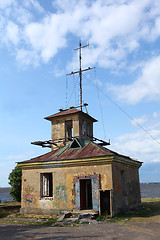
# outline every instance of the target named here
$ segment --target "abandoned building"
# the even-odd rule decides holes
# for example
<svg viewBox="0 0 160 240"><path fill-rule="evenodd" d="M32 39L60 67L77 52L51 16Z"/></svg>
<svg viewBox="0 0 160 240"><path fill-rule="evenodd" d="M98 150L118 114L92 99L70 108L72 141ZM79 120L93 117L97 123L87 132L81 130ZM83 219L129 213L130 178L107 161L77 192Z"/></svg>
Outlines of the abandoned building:
<svg viewBox="0 0 160 240"><path fill-rule="evenodd" d="M98 121L82 110L82 106L86 108L87 104L82 104L82 72L93 69L94 68L81 69L81 49L90 45L81 46L81 41L79 41L79 47L74 50L79 50L79 56L80 66L79 70L66 75L79 74L80 78L80 103L79 107L73 107L66 109L62 109L57 113L44 119L51 121L51 140L47 141L43 141L33 142L33 144L51 148L51 151L41 156L36 157L26 161L17 163L22 169L22 182L21 205L21 213L28 214L43 214L47 215L58 214L67 211L79 211L90 210L98 212L100 214L106 214L113 216L119 212L139 205L141 201L139 179L139 168L143 163L112 151L103 146L110 144L102 140L95 138L93 134L93 123Z"/></svg>
<svg viewBox="0 0 160 240"><path fill-rule="evenodd" d="M127 156L123 156L103 146L108 144L102 140L97 143L97 139L93 137L93 123L98 121L88 114L75 108L71 108L66 110L62 110L55 114L45 118L51 122L52 138L50 141L38 142L33 143L43 147L47 146L51 147L51 151L45 154L17 164L22 168L22 191L21 212L25 214L57 214L61 212L72 211L93 210L102 214L106 214L113 216L119 212L137 206L141 201L139 181L139 168L142 164L141 162L134 160Z"/></svg>

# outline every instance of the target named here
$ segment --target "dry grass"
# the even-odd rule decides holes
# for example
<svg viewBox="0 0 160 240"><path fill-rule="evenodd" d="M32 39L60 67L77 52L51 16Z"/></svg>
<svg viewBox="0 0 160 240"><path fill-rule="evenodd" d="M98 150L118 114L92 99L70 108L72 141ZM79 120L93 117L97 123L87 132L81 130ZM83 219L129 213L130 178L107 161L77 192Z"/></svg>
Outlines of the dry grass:
<svg viewBox="0 0 160 240"><path fill-rule="evenodd" d="M153 198L151 199L142 199L142 206L138 209L133 209L132 211L119 214L111 219L107 218L107 217L102 219L111 222L118 222L123 224L127 224L127 222L132 222L130 221L137 222L153 222L160 223L160 198ZM20 203L16 202L9 202L4 204L0 204L0 222L7 223L19 224L30 225L43 225L49 226L55 224L56 221L56 217L52 218L46 218L38 216L33 217L29 216L28 217L24 216L21 215L19 211L20 205Z"/></svg>

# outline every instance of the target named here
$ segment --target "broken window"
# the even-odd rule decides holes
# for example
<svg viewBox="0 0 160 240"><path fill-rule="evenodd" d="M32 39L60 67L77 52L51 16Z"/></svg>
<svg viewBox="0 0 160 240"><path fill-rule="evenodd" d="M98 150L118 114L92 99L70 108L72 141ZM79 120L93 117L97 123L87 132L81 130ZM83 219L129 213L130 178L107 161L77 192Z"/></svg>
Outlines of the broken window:
<svg viewBox="0 0 160 240"><path fill-rule="evenodd" d="M88 136L91 136L91 126L89 122L88 125Z"/></svg>
<svg viewBox="0 0 160 240"><path fill-rule="evenodd" d="M82 135L86 135L86 121L84 120L82 124Z"/></svg>
<svg viewBox="0 0 160 240"><path fill-rule="evenodd" d="M70 148L80 148L81 146L80 142L76 139L75 138L70 146Z"/></svg>
<svg viewBox="0 0 160 240"><path fill-rule="evenodd" d="M68 139L72 139L73 135L73 129L72 124L72 120L68 120L66 121L65 122L65 138Z"/></svg>
<svg viewBox="0 0 160 240"><path fill-rule="evenodd" d="M53 189L52 178L52 173L41 173L41 187L40 185L41 189L41 197L52 197L53 190L51 189Z"/></svg>

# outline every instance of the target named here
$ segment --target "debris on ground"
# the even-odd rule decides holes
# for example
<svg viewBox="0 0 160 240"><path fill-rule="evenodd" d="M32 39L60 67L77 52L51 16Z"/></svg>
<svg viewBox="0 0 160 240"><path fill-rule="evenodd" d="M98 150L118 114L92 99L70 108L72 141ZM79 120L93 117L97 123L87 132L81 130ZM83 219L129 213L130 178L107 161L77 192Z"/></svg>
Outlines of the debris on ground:
<svg viewBox="0 0 160 240"><path fill-rule="evenodd" d="M97 213L84 212L86 213L75 213L69 212L67 213L66 213L58 218L57 222L65 225L76 224L96 224L100 223L95 219L99 216L98 215Z"/></svg>

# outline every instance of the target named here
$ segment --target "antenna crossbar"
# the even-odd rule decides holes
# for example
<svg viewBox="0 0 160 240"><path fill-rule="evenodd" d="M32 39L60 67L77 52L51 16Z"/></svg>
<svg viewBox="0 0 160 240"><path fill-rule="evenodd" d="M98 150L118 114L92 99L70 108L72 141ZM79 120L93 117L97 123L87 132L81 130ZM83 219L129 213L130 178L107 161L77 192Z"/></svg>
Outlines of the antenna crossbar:
<svg viewBox="0 0 160 240"><path fill-rule="evenodd" d="M82 72L90 70L97 68L95 67L90 68L92 67L88 67L88 68L81 70L81 72ZM68 74L66 74L66 76L76 74L80 72L80 71L74 71L76 72L72 72Z"/></svg>
<svg viewBox="0 0 160 240"><path fill-rule="evenodd" d="M82 48L89 47L89 42L88 44L75 49L73 50L78 50Z"/></svg>
<svg viewBox="0 0 160 240"><path fill-rule="evenodd" d="M79 50L79 70L77 71L72 72L68 74L66 74L66 76L75 74L79 73L80 83L80 100L81 112L82 110L82 72L94 69L96 67L90 68L92 67L85 68L87 69L82 69L81 66L82 65L81 62L82 57L81 56L81 49L87 47L89 47L89 42L87 45L81 46L81 39L79 42L79 47L73 50Z"/></svg>

